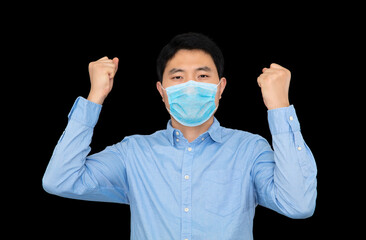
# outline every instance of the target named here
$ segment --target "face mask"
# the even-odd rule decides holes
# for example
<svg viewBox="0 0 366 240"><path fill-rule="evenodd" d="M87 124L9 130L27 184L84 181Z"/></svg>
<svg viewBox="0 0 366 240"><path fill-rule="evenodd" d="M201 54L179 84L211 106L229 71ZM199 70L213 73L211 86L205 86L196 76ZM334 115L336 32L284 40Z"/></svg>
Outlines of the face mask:
<svg viewBox="0 0 366 240"><path fill-rule="evenodd" d="M200 125L207 121L213 114L217 108L215 104L215 98L217 91L217 87L221 81L217 85L215 84L198 82L191 80L185 83L172 86L165 89L167 93L170 109L171 110L167 109L168 111L174 118L176 120L183 125L191 127Z"/></svg>

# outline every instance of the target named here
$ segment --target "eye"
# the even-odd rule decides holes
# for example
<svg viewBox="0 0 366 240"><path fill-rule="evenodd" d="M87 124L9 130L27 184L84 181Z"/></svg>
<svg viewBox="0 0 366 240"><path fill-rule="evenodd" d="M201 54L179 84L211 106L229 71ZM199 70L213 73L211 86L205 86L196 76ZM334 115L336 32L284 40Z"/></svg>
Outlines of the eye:
<svg viewBox="0 0 366 240"><path fill-rule="evenodd" d="M181 80L184 78L181 76L173 76L172 79L175 80Z"/></svg>
<svg viewBox="0 0 366 240"><path fill-rule="evenodd" d="M201 74L200 76L199 74L199 78L202 78L200 79L204 78L208 78L209 76L205 74Z"/></svg>

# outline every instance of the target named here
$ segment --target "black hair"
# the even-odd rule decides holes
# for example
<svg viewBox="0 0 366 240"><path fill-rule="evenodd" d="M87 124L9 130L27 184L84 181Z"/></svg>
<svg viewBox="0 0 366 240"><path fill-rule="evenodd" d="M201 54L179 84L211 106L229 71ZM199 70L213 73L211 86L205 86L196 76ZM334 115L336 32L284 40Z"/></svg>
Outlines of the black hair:
<svg viewBox="0 0 366 240"><path fill-rule="evenodd" d="M169 43L163 47L157 59L157 72L159 81L162 82L163 73L165 69L167 63L178 51L182 49L189 50L201 50L205 52L211 56L216 66L218 72L219 78L223 78L224 64L224 60L223 55L220 49L212 39L202 34L189 32L191 33L186 33L180 34L171 39Z"/></svg>

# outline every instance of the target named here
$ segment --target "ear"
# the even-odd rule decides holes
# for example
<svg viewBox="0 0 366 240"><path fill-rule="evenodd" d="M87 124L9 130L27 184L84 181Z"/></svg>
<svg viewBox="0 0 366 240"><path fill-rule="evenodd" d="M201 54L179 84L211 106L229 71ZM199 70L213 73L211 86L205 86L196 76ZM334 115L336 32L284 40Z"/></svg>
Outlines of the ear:
<svg viewBox="0 0 366 240"><path fill-rule="evenodd" d="M221 81L220 84L219 89L220 93L219 95L219 99L221 99L221 96L226 86L227 82L226 77L225 79L224 77L219 80Z"/></svg>
<svg viewBox="0 0 366 240"><path fill-rule="evenodd" d="M156 85L157 89L159 92L161 96L163 101L164 101L164 96L162 86L160 81L157 81Z"/></svg>

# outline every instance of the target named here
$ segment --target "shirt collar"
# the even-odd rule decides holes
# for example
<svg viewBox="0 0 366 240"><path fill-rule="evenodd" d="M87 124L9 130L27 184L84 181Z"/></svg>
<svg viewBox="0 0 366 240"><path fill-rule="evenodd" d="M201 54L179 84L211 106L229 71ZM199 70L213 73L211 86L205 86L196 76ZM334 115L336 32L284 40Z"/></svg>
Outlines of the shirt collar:
<svg viewBox="0 0 366 240"><path fill-rule="evenodd" d="M211 138L216 142L221 143L222 141L221 131L221 127L219 122L214 116L214 120L213 123L207 131ZM169 120L167 124L167 128L166 131L169 142L173 145L174 145L174 132L178 129L173 128L171 124L171 120Z"/></svg>
<svg viewBox="0 0 366 240"><path fill-rule="evenodd" d="M214 119L213 123L208 130L208 134L209 133L211 137L215 142L222 143L222 132L220 124L218 120L214 117Z"/></svg>

